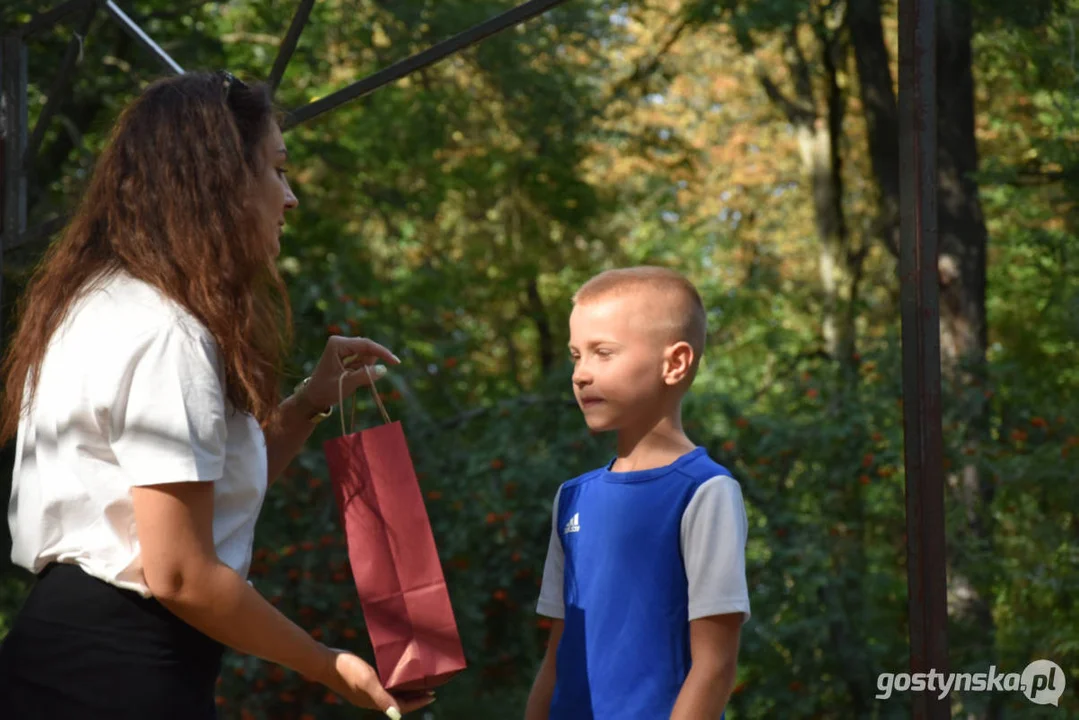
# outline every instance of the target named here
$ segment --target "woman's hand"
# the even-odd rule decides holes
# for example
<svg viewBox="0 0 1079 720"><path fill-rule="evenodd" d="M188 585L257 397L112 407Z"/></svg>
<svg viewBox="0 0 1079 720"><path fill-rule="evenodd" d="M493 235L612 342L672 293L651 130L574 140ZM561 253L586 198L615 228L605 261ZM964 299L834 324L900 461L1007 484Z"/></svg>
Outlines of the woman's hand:
<svg viewBox="0 0 1079 720"><path fill-rule="evenodd" d="M327 687L355 706L379 710L393 718L428 705L434 701L434 695L417 699L401 700L395 699L380 685L375 669L355 655L338 649L328 649L327 664L324 676L318 680ZM394 713L392 709L396 709L399 713Z"/></svg>
<svg viewBox="0 0 1079 720"><path fill-rule="evenodd" d="M312 407L323 410L339 403L341 395L348 397L360 387L371 384L364 366L374 365L371 369L371 375L376 379L386 372L385 366L376 364L380 359L392 365L400 364L400 360L387 348L369 339L338 336L332 336L328 340L324 351L312 375L310 381L302 391L302 396ZM339 389L339 382L343 373L345 377Z"/></svg>

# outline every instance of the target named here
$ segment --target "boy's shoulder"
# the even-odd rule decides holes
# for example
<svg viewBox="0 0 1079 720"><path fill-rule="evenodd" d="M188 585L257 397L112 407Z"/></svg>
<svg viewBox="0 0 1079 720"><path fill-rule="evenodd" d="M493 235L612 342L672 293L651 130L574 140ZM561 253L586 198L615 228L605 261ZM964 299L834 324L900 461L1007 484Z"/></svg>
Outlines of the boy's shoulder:
<svg viewBox="0 0 1079 720"><path fill-rule="evenodd" d="M572 487L583 485L595 480L600 479L607 470L610 464L608 464L588 471L569 480L564 481L560 486L560 490L565 490Z"/></svg>
<svg viewBox="0 0 1079 720"><path fill-rule="evenodd" d="M699 447L685 457L686 462L677 464L677 472L690 482L701 483L720 477L728 478L737 483L736 479L730 470L712 458L704 447Z"/></svg>
<svg viewBox="0 0 1079 720"><path fill-rule="evenodd" d="M698 446L667 466L648 470L628 473L612 473L623 477L640 476L638 478L666 476L689 485L698 486L714 478L722 477L739 484L733 473L710 456L705 447ZM602 479L609 474L612 463L608 461L605 465L595 468L564 482L559 486L561 491Z"/></svg>

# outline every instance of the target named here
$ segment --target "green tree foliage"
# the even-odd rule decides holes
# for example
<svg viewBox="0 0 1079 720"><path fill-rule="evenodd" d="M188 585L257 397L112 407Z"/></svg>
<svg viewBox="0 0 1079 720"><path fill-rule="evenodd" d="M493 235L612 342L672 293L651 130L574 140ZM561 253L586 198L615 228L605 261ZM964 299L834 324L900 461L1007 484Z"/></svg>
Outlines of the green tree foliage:
<svg viewBox="0 0 1079 720"><path fill-rule="evenodd" d="M609 459L612 439L589 433L572 401L565 349L570 298L576 285L600 268L651 261L681 268L697 282L710 310L709 342L702 372L686 407L687 431L741 480L751 523L748 566L755 619L745 627L731 718L901 718L910 716L910 694L877 700L876 674L904 671L908 662L901 363L897 268L881 226L880 166L870 164L865 109L842 21L845 3L576 1L287 133L300 208L292 214L280 261L295 309L296 346L287 386L308 373L330 333L362 334L386 343L405 361L377 386L393 420L402 421L424 494L471 668L439 692L434 719L519 717L547 632L534 608L550 525L551 500L559 483ZM987 651L984 628L957 612L949 629L952 670L1015 672L1037 658L1051 658L1069 673L1061 708L1035 706L1014 692L990 710L985 693L953 694L955 713L1025 717L1079 717L1079 553L1079 495L1072 480L1079 452L1079 298L1076 193L1079 177L1074 0L974 4L979 195L990 235L988 268L989 368L973 382L950 377L944 387L946 464L950 477L973 466L991 489L986 518L971 518L961 482L948 489L948 547L990 607L995 631ZM324 641L370 654L320 443L342 433L334 415L270 494L258 530L252 580L274 603ZM297 108L511 6L509 0L319 0L276 97L284 109ZM67 100L45 134L31 186L31 219L39 221L70 205L117 110L158 71L151 57L99 14L91 23ZM186 68L228 68L242 77L266 76L296 3L237 0L228 3L139 1L120 4ZM222 718L281 720L356 717L324 690L267 663L229 653L219 692ZM860 257L822 250L820 189L804 152L823 138L837 150L827 161L847 249ZM42 108L78 18L30 42L32 123ZM5 627L26 588L26 576L11 569L0 582L0 626ZM26 247L5 259L5 302L40 249ZM826 317L848 312L854 342L839 354L826 338ZM26 20L38 4L22 1L0 10L4 27ZM895 78L895 7L880 9ZM360 393L356 428L382 423L368 396ZM828 287L821 264L839 262L843 287ZM951 586L950 603L962 606L961 586ZM988 537L969 531L982 520Z"/></svg>

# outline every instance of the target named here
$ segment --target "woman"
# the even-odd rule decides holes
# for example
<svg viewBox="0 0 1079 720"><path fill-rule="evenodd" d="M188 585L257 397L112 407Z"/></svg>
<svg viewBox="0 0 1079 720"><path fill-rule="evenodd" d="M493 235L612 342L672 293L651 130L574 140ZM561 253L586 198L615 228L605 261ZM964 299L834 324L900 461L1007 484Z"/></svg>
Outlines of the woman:
<svg viewBox="0 0 1079 720"><path fill-rule="evenodd" d="M14 561L39 576L0 651L0 716L14 718L198 719L215 717L214 689L224 645L280 664L323 684L355 705L381 709L392 717L429 703L431 697L399 703L380 686L374 669L355 655L325 647L283 616L247 582L255 523L267 486L284 469L338 398L340 377L349 394L368 381L368 372L346 369L346 360L400 362L388 349L366 339L331 337L314 373L281 403L278 388L290 321L287 297L274 263L286 212L298 205L284 172L287 154L266 87L242 84L227 73L182 75L155 83L123 112L96 167L85 196L63 237L52 246L24 295L22 316L5 358L0 443L18 436L10 519Z"/></svg>

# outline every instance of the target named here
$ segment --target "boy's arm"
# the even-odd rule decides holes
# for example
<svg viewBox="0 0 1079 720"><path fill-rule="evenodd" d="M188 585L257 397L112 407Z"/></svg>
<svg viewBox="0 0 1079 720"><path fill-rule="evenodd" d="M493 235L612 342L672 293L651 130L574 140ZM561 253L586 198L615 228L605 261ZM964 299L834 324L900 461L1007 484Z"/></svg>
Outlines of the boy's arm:
<svg viewBox="0 0 1079 720"><path fill-rule="evenodd" d="M690 622L690 637L692 664L671 715L671 720L683 720L718 719L724 711L735 682L740 631L743 619L741 612L700 618Z"/></svg>
<svg viewBox="0 0 1079 720"><path fill-rule="evenodd" d="M547 648L528 698L525 714L525 720L549 720L549 711L555 685L556 673L556 658L558 646L564 625L564 621L559 619L553 619Z"/></svg>
<svg viewBox="0 0 1079 720"><path fill-rule="evenodd" d="M527 701L525 720L547 720L556 680L556 654L564 626L564 551L558 531L558 511L561 486L553 500L549 546L546 556L537 608L539 614L553 619L547 648Z"/></svg>
<svg viewBox="0 0 1079 720"><path fill-rule="evenodd" d="M721 476L702 483L687 506L682 519L681 544L688 586L688 618L690 629L691 667L671 715L671 720L718 720L726 707L734 684L741 627L751 614L745 568L745 554L748 526L740 485L733 478Z"/></svg>

